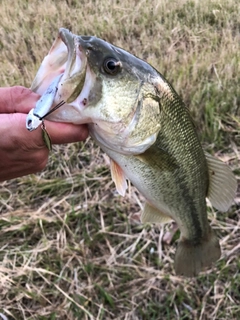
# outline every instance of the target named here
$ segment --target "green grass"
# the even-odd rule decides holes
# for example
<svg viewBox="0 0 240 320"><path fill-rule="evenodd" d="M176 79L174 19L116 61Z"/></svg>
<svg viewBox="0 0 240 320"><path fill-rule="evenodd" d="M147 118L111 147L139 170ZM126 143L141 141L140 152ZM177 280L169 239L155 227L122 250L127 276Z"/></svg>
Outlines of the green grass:
<svg viewBox="0 0 240 320"><path fill-rule="evenodd" d="M209 206L209 216L212 225L221 239L222 257L212 268L192 280L174 276L173 263L178 232L169 246L163 238L172 226L144 226L139 223L141 196L135 188L131 187L124 198L117 195L110 175L106 158L91 139L85 142L54 147L47 168L41 173L3 182L0 187L0 312L10 319L45 320L107 319L132 320L158 319L235 320L240 319L239 232L240 199L238 190L235 204L228 213L219 213ZM240 177L240 94L240 6L236 0L170 1L84 1L13 1L1 0L0 5L0 86L23 85L29 87L43 58L48 51L60 27L68 28L78 34L96 35L127 50L149 62L166 77L181 96L191 112L204 147L230 165L236 175Z"/></svg>

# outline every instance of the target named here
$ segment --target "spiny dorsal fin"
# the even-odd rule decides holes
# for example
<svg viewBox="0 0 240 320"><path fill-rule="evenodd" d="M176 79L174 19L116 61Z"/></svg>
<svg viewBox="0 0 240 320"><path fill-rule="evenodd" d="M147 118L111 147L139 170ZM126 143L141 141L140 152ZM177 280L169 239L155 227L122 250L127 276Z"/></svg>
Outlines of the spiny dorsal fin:
<svg viewBox="0 0 240 320"><path fill-rule="evenodd" d="M173 219L164 213L152 206L147 202L146 201L141 217L141 222L144 223L158 223L162 224L171 222Z"/></svg>
<svg viewBox="0 0 240 320"><path fill-rule="evenodd" d="M110 166L112 179L114 182L117 190L120 195L125 196L125 194L127 187L126 177L125 177L124 173L119 165L111 159L110 160Z"/></svg>
<svg viewBox="0 0 240 320"><path fill-rule="evenodd" d="M237 186L237 181L234 175L228 166L220 160L216 158L205 152L206 159L208 164L209 178L209 185L207 198L208 198L213 206L217 209L224 212L227 211L232 204L236 194Z"/></svg>

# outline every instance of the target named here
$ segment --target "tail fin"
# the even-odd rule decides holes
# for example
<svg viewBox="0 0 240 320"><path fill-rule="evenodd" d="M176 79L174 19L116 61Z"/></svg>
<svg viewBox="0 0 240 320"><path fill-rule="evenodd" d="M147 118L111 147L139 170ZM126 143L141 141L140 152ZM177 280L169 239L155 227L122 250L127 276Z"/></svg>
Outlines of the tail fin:
<svg viewBox="0 0 240 320"><path fill-rule="evenodd" d="M188 277L192 277L197 275L202 269L206 267L210 267L212 263L219 259L221 255L221 251L218 239L213 230L210 228L209 236L207 240L203 240L197 245L192 244L190 240L183 239L179 241L175 257L174 267L177 275L182 275Z"/></svg>

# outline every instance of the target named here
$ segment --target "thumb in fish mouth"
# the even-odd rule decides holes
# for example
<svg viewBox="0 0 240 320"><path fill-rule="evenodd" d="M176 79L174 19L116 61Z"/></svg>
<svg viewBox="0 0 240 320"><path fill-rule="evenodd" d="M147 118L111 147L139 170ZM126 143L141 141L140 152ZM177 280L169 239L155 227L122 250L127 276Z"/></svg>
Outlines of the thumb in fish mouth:
<svg viewBox="0 0 240 320"><path fill-rule="evenodd" d="M77 142L86 140L89 134L88 126L86 125L77 125L69 123L56 122L48 121L44 121L45 127L46 125L47 132L51 139L52 144L63 144Z"/></svg>
<svg viewBox="0 0 240 320"><path fill-rule="evenodd" d="M61 144L72 143L86 140L89 134L88 125L76 125L71 123L55 122L45 120L41 135L39 135L39 129L31 132L31 141L33 142L36 140L37 145L43 147L43 144L49 148L51 144ZM29 136L27 136L27 137L29 141Z"/></svg>

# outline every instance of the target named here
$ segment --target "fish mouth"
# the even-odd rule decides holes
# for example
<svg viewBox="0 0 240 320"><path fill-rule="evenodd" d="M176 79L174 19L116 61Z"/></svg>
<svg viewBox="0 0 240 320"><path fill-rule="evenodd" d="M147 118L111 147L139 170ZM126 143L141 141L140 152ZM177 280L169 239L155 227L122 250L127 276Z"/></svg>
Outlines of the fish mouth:
<svg viewBox="0 0 240 320"><path fill-rule="evenodd" d="M59 31L58 36L54 42L48 54L44 59L31 86L31 90L41 95L41 97L37 102L35 108L29 112L26 122L26 126L29 131L35 130L41 123L42 119L46 118L56 121L73 122L74 114L80 111L70 104L78 98L84 90L85 96L88 96L92 82L86 79L90 72L87 62L87 57L79 41L79 36L73 34L67 29L61 28ZM58 105L65 103L64 114L58 111L58 116L54 113L54 117L51 111ZM87 98L83 98L83 106L86 99Z"/></svg>

